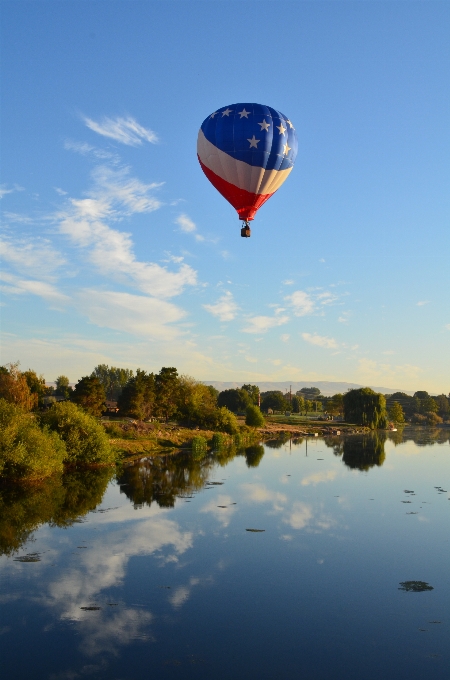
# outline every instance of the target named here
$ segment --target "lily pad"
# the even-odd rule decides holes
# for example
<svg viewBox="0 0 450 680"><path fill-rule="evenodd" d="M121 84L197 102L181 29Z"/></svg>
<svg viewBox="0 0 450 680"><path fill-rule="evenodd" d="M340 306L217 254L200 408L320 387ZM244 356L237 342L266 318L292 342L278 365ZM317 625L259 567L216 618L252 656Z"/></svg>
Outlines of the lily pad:
<svg viewBox="0 0 450 680"><path fill-rule="evenodd" d="M31 553L26 555L15 558L14 557L14 561L17 561L23 563L33 563L41 561L39 553Z"/></svg>
<svg viewBox="0 0 450 680"><path fill-rule="evenodd" d="M99 606L83 606L79 608L84 611L96 611L101 610L101 607Z"/></svg>
<svg viewBox="0 0 450 680"><path fill-rule="evenodd" d="M408 592L421 592L430 591L435 589L426 582L420 581L406 581L400 583L399 589Z"/></svg>

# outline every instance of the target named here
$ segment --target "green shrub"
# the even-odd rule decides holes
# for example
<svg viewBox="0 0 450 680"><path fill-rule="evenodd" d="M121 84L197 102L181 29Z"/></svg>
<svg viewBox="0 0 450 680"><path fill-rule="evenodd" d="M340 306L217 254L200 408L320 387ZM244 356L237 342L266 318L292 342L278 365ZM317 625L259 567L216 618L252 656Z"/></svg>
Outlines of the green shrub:
<svg viewBox="0 0 450 680"><path fill-rule="evenodd" d="M425 413L426 420L426 424L430 426L434 426L443 422L443 419L434 412L430 411Z"/></svg>
<svg viewBox="0 0 450 680"><path fill-rule="evenodd" d="M195 436L192 440L191 444L192 450L192 454L194 459L198 459L203 458L207 451L207 441L204 437L200 436Z"/></svg>
<svg viewBox="0 0 450 680"><path fill-rule="evenodd" d="M217 432L213 434L212 441L212 447L215 451L216 450L224 446L226 443L224 435L220 432Z"/></svg>
<svg viewBox="0 0 450 680"><path fill-rule="evenodd" d="M63 442L55 432L51 432L48 427L40 428L33 415L28 414L21 407L0 398L0 476L12 479L41 479L57 472L61 472L63 468L63 461L66 455L66 448Z"/></svg>
<svg viewBox="0 0 450 680"><path fill-rule="evenodd" d="M221 432L225 432L232 435L238 432L239 428L237 419L235 415L225 407L222 407L214 410L214 428Z"/></svg>
<svg viewBox="0 0 450 680"><path fill-rule="evenodd" d="M57 433L65 443L67 452L65 462L69 464L92 464L97 465L115 463L116 455L109 443L109 439L102 425L97 422L95 418L89 415L74 404L69 402L61 402L52 406L42 417L42 423Z"/></svg>
<svg viewBox="0 0 450 680"><path fill-rule="evenodd" d="M246 418L245 422L247 426L254 427L255 428L264 426L265 422L264 418L258 406L254 405L249 405L246 410Z"/></svg>
<svg viewBox="0 0 450 680"><path fill-rule="evenodd" d="M118 423L114 422L103 422L103 426L108 435L113 438L124 438L125 433L122 427Z"/></svg>

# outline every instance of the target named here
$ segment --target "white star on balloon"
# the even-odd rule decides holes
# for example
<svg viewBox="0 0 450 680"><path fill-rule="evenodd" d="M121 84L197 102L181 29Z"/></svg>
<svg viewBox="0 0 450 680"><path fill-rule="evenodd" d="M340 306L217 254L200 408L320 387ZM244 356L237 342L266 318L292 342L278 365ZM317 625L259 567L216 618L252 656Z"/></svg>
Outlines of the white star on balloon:
<svg viewBox="0 0 450 680"><path fill-rule="evenodd" d="M286 130L286 128L284 128L282 121L280 125L281 126L276 126L279 130L280 134L284 134Z"/></svg>
<svg viewBox="0 0 450 680"><path fill-rule="evenodd" d="M250 148L252 148L252 147L257 149L257 144L258 144L260 140L257 140L255 137L255 135L253 135L252 139L247 139L247 140L250 144Z"/></svg>
<svg viewBox="0 0 450 680"><path fill-rule="evenodd" d="M265 131L268 131L270 126L270 124L265 121L265 119L262 121L264 122L258 123L261 127L261 132L264 128Z"/></svg>
<svg viewBox="0 0 450 680"><path fill-rule="evenodd" d="M295 129L293 125L289 119L286 120L286 121L288 125L289 125L291 129Z"/></svg>
<svg viewBox="0 0 450 680"><path fill-rule="evenodd" d="M238 112L240 116L241 120L244 117L248 119L248 115L252 112L247 112L244 107L243 111L239 112Z"/></svg>
<svg viewBox="0 0 450 680"><path fill-rule="evenodd" d="M213 119L218 112L217 111L215 112L212 114L211 114L210 118L211 118Z"/></svg>
<svg viewBox="0 0 450 680"><path fill-rule="evenodd" d="M291 149L291 147L289 147L287 143L286 143L284 147L283 152L286 156Z"/></svg>
<svg viewBox="0 0 450 680"><path fill-rule="evenodd" d="M229 117L229 115L232 111L232 110L228 108L222 112L222 117L226 116Z"/></svg>

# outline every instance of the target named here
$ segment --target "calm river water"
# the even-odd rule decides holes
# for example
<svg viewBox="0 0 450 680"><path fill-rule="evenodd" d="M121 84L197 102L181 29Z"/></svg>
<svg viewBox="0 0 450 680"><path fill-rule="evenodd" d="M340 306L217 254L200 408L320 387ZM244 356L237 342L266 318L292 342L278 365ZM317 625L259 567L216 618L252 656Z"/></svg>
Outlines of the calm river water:
<svg viewBox="0 0 450 680"><path fill-rule="evenodd" d="M443 429L400 433L273 442L239 451L218 451L196 461L186 454L144 460L125 468L117 479L110 471L74 473L31 490L0 489L0 622L1 676L7 680L67 680L101 678L106 680L195 679L417 680L450 678L450 431Z"/></svg>

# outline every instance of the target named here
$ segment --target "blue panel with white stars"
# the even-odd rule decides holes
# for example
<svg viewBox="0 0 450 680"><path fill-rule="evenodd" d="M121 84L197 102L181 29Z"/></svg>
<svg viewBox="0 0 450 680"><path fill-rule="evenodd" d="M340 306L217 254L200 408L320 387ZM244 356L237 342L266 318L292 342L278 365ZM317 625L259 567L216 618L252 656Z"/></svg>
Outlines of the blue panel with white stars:
<svg viewBox="0 0 450 680"><path fill-rule="evenodd" d="M292 167L296 158L298 147L297 137L291 121L281 113L270 107L253 103L239 103L221 108L206 118L201 127L206 139L222 151L233 157L250 165L267 169L284 170Z"/></svg>

